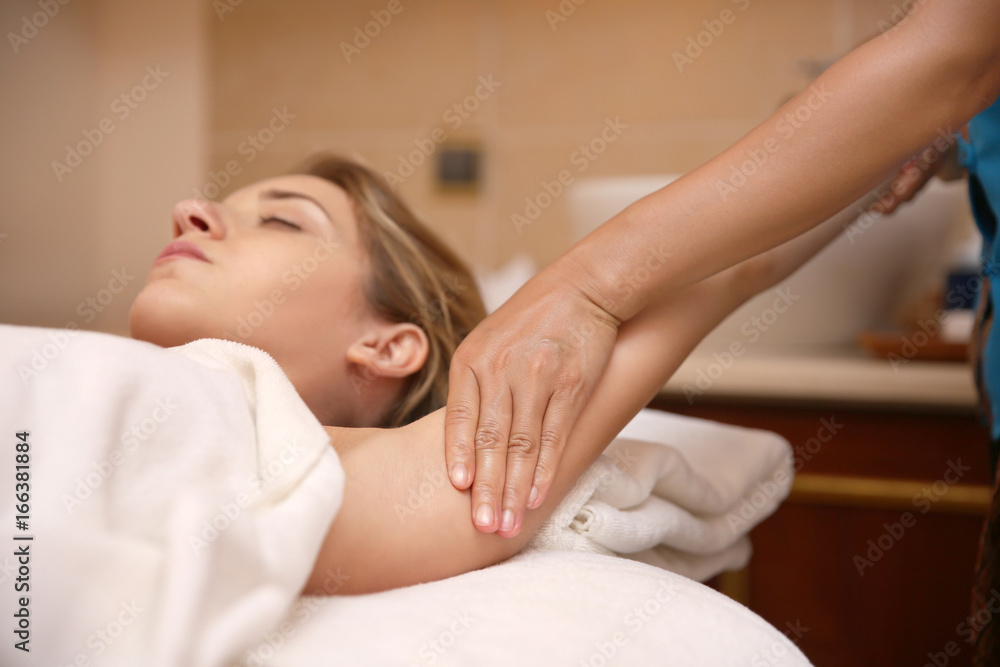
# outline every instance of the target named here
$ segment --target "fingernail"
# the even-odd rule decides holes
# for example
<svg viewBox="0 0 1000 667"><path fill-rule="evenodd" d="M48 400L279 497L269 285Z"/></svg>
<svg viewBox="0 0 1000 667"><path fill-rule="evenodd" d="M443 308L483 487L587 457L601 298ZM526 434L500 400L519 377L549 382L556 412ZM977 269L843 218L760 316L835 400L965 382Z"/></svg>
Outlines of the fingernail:
<svg viewBox="0 0 1000 667"><path fill-rule="evenodd" d="M452 478L454 485L463 486L467 483L468 473L466 466L460 463L455 466L452 470Z"/></svg>
<svg viewBox="0 0 1000 667"><path fill-rule="evenodd" d="M538 492L537 487L533 486L532 487L530 492L528 504L529 508L532 508L538 496Z"/></svg>
<svg viewBox="0 0 1000 667"><path fill-rule="evenodd" d="M501 523L500 530L506 532L512 530L514 522L514 515L511 509L507 509L503 511Z"/></svg>
<svg viewBox="0 0 1000 667"><path fill-rule="evenodd" d="M481 504L478 508L475 517L475 521L477 525L484 527L491 525L493 521L493 512L492 507L487 504Z"/></svg>

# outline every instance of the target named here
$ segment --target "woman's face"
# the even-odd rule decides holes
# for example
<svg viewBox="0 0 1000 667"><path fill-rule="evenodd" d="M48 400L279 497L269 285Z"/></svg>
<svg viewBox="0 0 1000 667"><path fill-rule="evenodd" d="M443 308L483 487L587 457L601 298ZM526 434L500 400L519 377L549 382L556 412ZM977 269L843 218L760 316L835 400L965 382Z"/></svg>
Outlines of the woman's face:
<svg viewBox="0 0 1000 667"><path fill-rule="evenodd" d="M174 242L189 242L203 253L204 260L181 254L160 258L153 263L146 284L130 308L131 337L168 347L207 337L229 339L262 348L275 358L317 416L328 411L309 396L322 396L331 403L342 399L330 390L330 377L347 378L348 362L344 353L375 321L361 289L368 264L366 253L362 247L351 200L343 190L322 178L305 175L290 175L260 181L232 193L221 202L186 200L176 204L173 214Z"/></svg>

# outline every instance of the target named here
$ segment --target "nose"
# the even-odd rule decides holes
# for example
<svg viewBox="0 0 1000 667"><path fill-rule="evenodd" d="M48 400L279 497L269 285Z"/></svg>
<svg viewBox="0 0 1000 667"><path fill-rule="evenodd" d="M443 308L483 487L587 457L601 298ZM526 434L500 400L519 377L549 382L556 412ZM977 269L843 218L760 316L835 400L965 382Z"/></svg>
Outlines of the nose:
<svg viewBox="0 0 1000 667"><path fill-rule="evenodd" d="M226 229L218 203L195 199L187 199L177 203L173 210L173 229L175 238L187 233L205 234L216 240L220 240L226 236Z"/></svg>

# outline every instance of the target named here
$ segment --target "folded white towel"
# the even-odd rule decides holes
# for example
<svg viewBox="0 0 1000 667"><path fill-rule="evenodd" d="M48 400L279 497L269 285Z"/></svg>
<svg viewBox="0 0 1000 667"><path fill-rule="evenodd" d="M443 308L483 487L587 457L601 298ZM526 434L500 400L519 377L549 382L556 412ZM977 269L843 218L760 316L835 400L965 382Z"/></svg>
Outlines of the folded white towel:
<svg viewBox="0 0 1000 667"><path fill-rule="evenodd" d="M772 432L733 426L651 410L642 410L588 470L529 543L528 549L569 550L621 555L703 581L725 570L743 568L752 553L747 532L770 514L788 494L793 476L791 448L787 440Z"/></svg>

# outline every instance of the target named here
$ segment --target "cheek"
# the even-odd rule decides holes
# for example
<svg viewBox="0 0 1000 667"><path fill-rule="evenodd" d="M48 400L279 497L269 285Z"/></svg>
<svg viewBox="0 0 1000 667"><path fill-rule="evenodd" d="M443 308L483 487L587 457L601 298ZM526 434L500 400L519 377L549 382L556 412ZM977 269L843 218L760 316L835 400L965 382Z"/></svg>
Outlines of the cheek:
<svg viewBox="0 0 1000 667"><path fill-rule="evenodd" d="M313 245L280 247L274 244L266 254L259 254L253 261L245 254L223 300L217 300L218 314L234 320L240 325L240 336L250 332L244 341L258 346L285 360L297 355L316 355L322 350L334 350L336 354L359 332L366 303L361 292L361 265L350 253L319 253Z"/></svg>
<svg viewBox="0 0 1000 667"><path fill-rule="evenodd" d="M312 261L308 258L286 275L281 291L285 299L284 310L288 310L288 316L297 321L314 325L321 324L340 327L358 322L366 312L359 272L352 265L332 262L326 263Z"/></svg>

